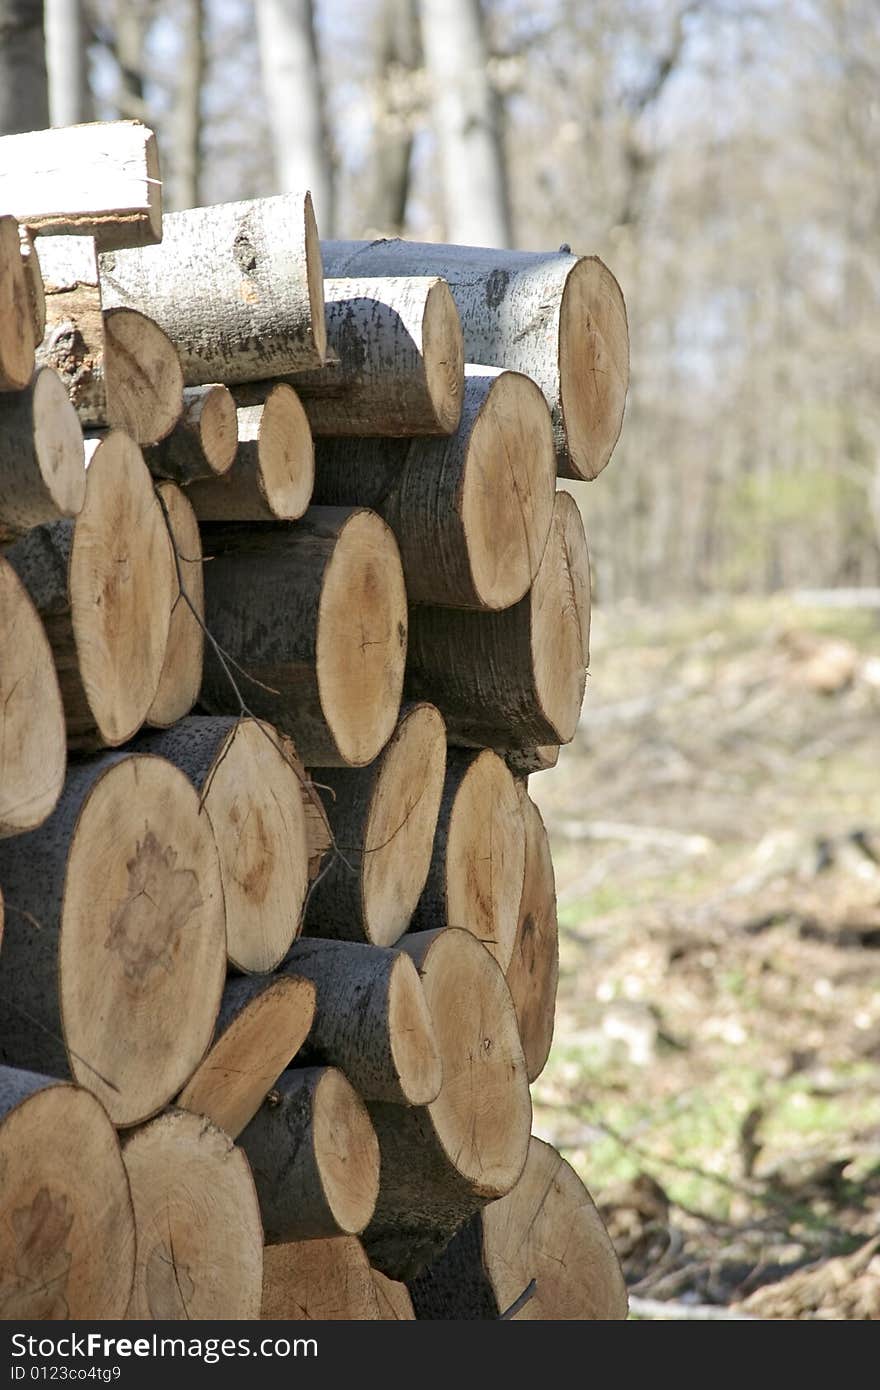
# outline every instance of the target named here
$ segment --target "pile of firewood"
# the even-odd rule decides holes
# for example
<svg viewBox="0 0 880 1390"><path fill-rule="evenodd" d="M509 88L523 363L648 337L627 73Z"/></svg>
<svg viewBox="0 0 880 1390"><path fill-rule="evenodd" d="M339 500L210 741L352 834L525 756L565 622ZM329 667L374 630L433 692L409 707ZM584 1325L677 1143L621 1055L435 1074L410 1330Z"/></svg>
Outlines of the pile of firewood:
<svg viewBox="0 0 880 1390"><path fill-rule="evenodd" d="M607 464L621 426L629 363L625 307L615 279L598 259L392 242L321 244L307 192L162 216L155 139L141 124L124 121L0 139L0 879L6 909L0 968L0 1316L7 1318L623 1318L626 1291L609 1238L581 1181L553 1148L531 1136L530 1088L551 1048L557 976L556 898L547 835L526 783L576 733L588 665L590 574L580 510L555 477L592 478Z"/></svg>

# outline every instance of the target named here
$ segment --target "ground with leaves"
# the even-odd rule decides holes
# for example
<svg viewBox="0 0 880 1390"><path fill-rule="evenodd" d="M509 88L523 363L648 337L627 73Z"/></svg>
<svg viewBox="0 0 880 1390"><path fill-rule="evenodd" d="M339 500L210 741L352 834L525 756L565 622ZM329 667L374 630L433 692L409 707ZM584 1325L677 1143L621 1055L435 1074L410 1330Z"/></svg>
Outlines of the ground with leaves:
<svg viewBox="0 0 880 1390"><path fill-rule="evenodd" d="M664 614L621 607L595 617L592 666L581 730L555 770L530 779L553 839L561 928L559 1005L552 1058L535 1089L535 1129L565 1152L602 1207L635 1298L688 1306L722 1305L752 1316L780 1318L880 1318L880 671L880 611L807 607L788 599L717 604Z"/></svg>

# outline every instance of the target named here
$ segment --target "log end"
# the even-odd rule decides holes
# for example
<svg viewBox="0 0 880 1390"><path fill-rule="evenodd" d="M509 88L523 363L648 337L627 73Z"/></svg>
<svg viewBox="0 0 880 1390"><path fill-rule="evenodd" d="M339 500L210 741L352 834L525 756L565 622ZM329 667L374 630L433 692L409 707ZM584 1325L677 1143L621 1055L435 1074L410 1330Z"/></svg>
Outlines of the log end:
<svg viewBox="0 0 880 1390"><path fill-rule="evenodd" d="M414 1320L415 1316L411 1297L405 1284L389 1278L378 1270L373 1268L372 1272L379 1308L379 1316L381 1320Z"/></svg>
<svg viewBox="0 0 880 1390"><path fill-rule="evenodd" d="M258 485L269 515L278 520L298 520L309 506L314 485L314 448L308 418L297 394L288 384L280 383L271 388L265 400L260 421L258 441Z"/></svg>
<svg viewBox="0 0 880 1390"><path fill-rule="evenodd" d="M576 524L571 508L572 499L565 493L558 493L550 533L539 571L530 593L530 642L536 694L549 742L569 743L576 733L586 684L586 665L584 653L589 643L589 565L585 543L578 542ZM582 524L579 539L583 541Z"/></svg>
<svg viewBox="0 0 880 1390"><path fill-rule="evenodd" d="M267 1246L264 1252L263 1296L261 1317L265 1320L377 1320L381 1317L372 1270L360 1242L351 1236L300 1241Z"/></svg>
<svg viewBox="0 0 880 1390"><path fill-rule="evenodd" d="M565 442L559 461L559 475L583 480L594 479L608 463L621 431L629 378L629 335L624 297L614 276L598 257L579 258L567 279L560 308L559 331L559 367L561 411Z"/></svg>
<svg viewBox="0 0 880 1390"><path fill-rule="evenodd" d="M552 1042L558 977L558 931L554 873L548 836L538 808L528 796L524 794L522 802L526 833L525 874L516 935L506 975L516 1011L529 1080L534 1083L546 1064Z"/></svg>
<svg viewBox="0 0 880 1390"><path fill-rule="evenodd" d="M458 426L461 414L464 386L464 345L460 319L452 294L446 281L438 278L431 287L425 301L422 326L422 349L428 394L439 433L452 434Z"/></svg>
<svg viewBox="0 0 880 1390"><path fill-rule="evenodd" d="M33 388L34 449L45 496L45 514L37 519L42 522L77 516L83 507L86 494L86 474L84 444L81 426L62 379L52 369L37 369Z"/></svg>
<svg viewBox="0 0 880 1390"><path fill-rule="evenodd" d="M435 1100L440 1090L443 1076L443 1066L436 1039L432 1020L418 972L409 956L399 953L390 973L388 1000L388 1028L392 1059L402 1099L409 1105L425 1105Z"/></svg>
<svg viewBox="0 0 880 1390"><path fill-rule="evenodd" d="M308 292L312 338L319 365L325 362L327 350L327 336L324 291L324 274L319 232L310 191L306 193L304 199L305 248Z"/></svg>
<svg viewBox="0 0 880 1390"><path fill-rule="evenodd" d="M156 488L165 521L169 542L176 552L182 584L189 602L180 597L175 583L164 661L157 690L146 716L146 722L154 727L167 728L188 714L197 700L202 680L204 645L204 583L200 533L194 511L180 488L168 481L157 484Z"/></svg>
<svg viewBox="0 0 880 1390"><path fill-rule="evenodd" d="M154 445L167 438L180 418L183 406L183 372L174 344L157 323L136 310L124 306L104 310L105 370L108 421L111 425L124 430L139 444Z"/></svg>
<svg viewBox="0 0 880 1390"><path fill-rule="evenodd" d="M366 1107L341 1071L330 1067L322 1069L313 1097L313 1141L315 1160L327 1209L339 1232L345 1235L358 1235L368 1224L375 1209L379 1186L379 1146Z"/></svg>
<svg viewBox="0 0 880 1390"><path fill-rule="evenodd" d="M0 219L0 391L23 390L29 383L33 373L35 348L39 340L35 338L26 270L23 262L17 221L13 216L3 215Z"/></svg>
<svg viewBox="0 0 880 1390"><path fill-rule="evenodd" d="M213 384L200 388L203 393L198 423L199 440L205 461L213 473L222 476L232 467L236 456L238 441L238 423L235 399L227 386L220 384Z"/></svg>

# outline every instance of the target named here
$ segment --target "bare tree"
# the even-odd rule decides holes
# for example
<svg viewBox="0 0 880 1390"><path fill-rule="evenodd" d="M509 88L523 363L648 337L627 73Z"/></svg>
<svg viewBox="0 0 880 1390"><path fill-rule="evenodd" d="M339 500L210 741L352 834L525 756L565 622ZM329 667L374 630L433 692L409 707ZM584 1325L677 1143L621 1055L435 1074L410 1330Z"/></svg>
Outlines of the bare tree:
<svg viewBox="0 0 880 1390"><path fill-rule="evenodd" d="M45 128L49 125L48 85L45 52L43 0L0 0L0 135Z"/></svg>
<svg viewBox="0 0 880 1390"><path fill-rule="evenodd" d="M369 233L399 234L403 230L410 183L410 166L415 126L421 106L421 53L419 27L415 0L381 0L375 29L371 143L367 171L369 185L365 213L365 225Z"/></svg>
<svg viewBox="0 0 880 1390"><path fill-rule="evenodd" d="M172 153L169 206L176 209L195 207L200 203L201 147L201 104L205 69L204 14L203 0L178 0L181 23L181 47L172 120L171 149Z"/></svg>
<svg viewBox="0 0 880 1390"><path fill-rule="evenodd" d="M46 53L49 83L49 98L51 121L54 126L75 124L93 119L93 109L88 78L88 26L84 10L83 0L45 0Z"/></svg>
<svg viewBox="0 0 880 1390"><path fill-rule="evenodd" d="M144 37L147 20L146 7L142 0L115 0L115 27L114 46L119 75L118 80L117 108L121 117L144 119L146 115L144 96Z"/></svg>

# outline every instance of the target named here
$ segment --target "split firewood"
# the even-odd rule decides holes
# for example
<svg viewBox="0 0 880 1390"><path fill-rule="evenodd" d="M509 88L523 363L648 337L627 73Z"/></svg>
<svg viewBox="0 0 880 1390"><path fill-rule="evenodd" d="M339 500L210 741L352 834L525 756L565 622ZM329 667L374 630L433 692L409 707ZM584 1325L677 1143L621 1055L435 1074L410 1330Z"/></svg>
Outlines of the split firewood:
<svg viewBox="0 0 880 1390"><path fill-rule="evenodd" d="M264 404L240 408L237 413L237 450L231 467L212 477L195 481L188 487L188 495L200 521L287 521L299 519L310 504L314 480L314 449L307 416L295 391L284 383L271 386Z"/></svg>

